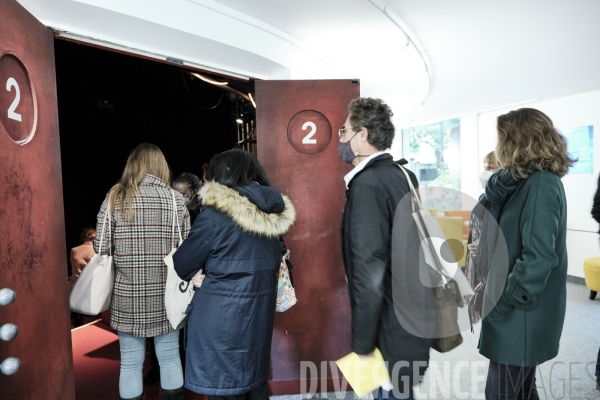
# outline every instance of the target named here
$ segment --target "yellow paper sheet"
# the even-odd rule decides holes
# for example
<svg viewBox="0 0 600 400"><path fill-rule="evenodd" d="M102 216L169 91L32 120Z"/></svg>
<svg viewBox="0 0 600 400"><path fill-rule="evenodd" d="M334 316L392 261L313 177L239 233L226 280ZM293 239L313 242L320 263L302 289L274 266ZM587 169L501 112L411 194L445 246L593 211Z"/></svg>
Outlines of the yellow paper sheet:
<svg viewBox="0 0 600 400"><path fill-rule="evenodd" d="M382 383L390 381L390 377L381 353L378 348L374 350L374 359L367 361L363 361L356 353L352 353L342 358L336 362L338 367L357 395L361 397L380 387Z"/></svg>

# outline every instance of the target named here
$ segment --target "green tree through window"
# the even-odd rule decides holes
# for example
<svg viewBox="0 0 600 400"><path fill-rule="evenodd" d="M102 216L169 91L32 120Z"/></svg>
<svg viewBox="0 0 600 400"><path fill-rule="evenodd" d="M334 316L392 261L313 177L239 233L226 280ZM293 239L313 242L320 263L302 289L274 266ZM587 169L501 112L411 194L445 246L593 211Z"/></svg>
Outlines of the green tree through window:
<svg viewBox="0 0 600 400"><path fill-rule="evenodd" d="M421 186L434 186L455 189L441 196L427 196L426 202L428 207L438 207L442 209L455 209L459 207L460 199L457 194L461 190L460 149L460 119L456 118L410 128L403 130L403 135L408 135L409 149L408 159L410 163L409 167L415 172Z"/></svg>

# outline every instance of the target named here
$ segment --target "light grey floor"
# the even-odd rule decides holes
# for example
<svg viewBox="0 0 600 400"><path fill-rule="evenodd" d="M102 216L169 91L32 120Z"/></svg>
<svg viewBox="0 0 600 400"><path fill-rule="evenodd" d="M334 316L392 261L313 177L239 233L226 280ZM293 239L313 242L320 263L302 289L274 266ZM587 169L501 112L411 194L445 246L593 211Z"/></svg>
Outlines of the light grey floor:
<svg viewBox="0 0 600 400"><path fill-rule="evenodd" d="M600 343L600 296L594 301L589 300L589 291L584 285L568 282L567 287L567 312L558 356L540 366L537 372L537 382L540 399L549 400L567 399L572 400L578 399L585 400L600 399L600 392L596 390L594 371ZM485 380L487 373L488 361L478 353L477 346L479 335L479 323L474 335L469 332L463 333L464 343L458 348L443 355L432 350L431 363L424 380L415 390L415 399L484 399ZM356 398L353 392L335 393L330 392L327 398L331 400L344 398L348 400ZM284 396L272 396L271 400L301 400L301 395L286 395ZM371 399L373 396L365 396L365 400Z"/></svg>

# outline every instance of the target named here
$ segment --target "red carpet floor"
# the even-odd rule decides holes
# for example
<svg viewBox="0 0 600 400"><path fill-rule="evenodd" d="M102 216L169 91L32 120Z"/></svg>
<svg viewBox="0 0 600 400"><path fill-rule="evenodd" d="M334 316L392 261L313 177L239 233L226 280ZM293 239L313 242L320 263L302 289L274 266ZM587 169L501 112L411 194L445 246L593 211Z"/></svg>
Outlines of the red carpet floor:
<svg viewBox="0 0 600 400"><path fill-rule="evenodd" d="M119 399L119 393L118 389L119 379L120 356L118 338L115 332L107 325L100 320L72 330L72 336L74 371L76 394L77 400L92 400ZM145 400L159 400L159 383L149 387L145 387ZM206 400L207 397L186 391L184 396L186 400ZM147 355L144 370L144 375L149 368L148 356Z"/></svg>

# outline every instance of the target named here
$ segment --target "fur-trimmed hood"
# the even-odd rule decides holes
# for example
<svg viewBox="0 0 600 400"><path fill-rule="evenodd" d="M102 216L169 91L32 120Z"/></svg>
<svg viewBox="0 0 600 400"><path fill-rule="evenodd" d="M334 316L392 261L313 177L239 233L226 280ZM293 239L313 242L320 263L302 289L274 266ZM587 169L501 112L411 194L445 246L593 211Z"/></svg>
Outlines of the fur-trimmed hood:
<svg viewBox="0 0 600 400"><path fill-rule="evenodd" d="M295 209L288 197L279 193L276 189L252 183L250 185L233 189L213 181L210 185L202 187L199 193L203 206L211 207L228 215L238 225L246 231L269 237L277 237L286 233L294 222L296 215Z"/></svg>

